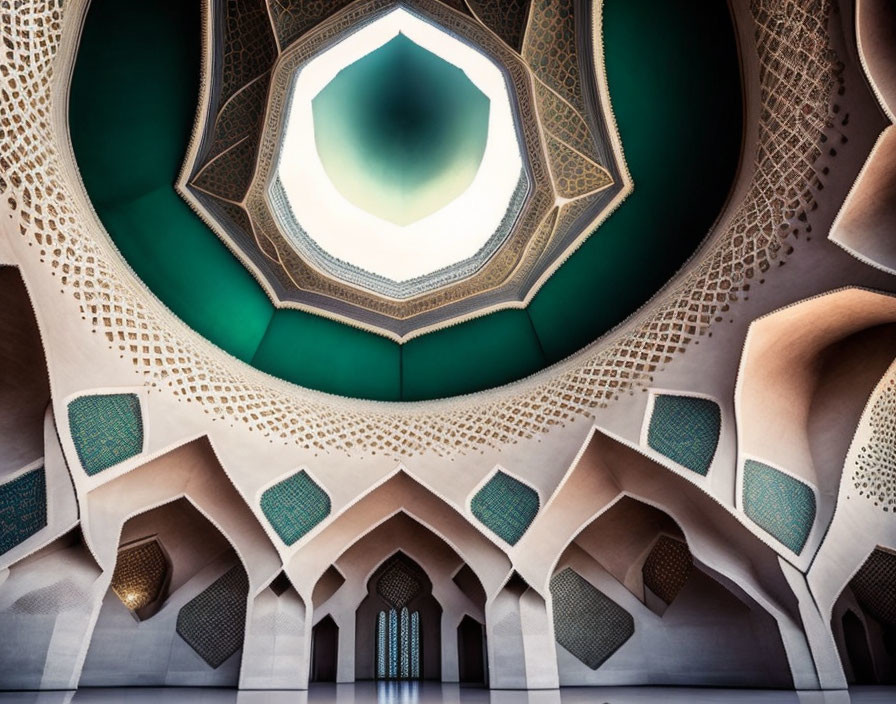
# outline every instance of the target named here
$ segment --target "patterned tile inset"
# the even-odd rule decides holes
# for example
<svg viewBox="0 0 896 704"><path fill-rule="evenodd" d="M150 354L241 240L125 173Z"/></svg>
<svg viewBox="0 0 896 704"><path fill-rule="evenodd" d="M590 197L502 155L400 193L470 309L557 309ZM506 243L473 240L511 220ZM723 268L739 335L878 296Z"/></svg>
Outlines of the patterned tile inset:
<svg viewBox="0 0 896 704"><path fill-rule="evenodd" d="M488 528L506 542L513 545L518 542L538 513L540 502L538 494L531 488L502 471L498 471L477 493L471 503L471 509L474 516Z"/></svg>
<svg viewBox="0 0 896 704"><path fill-rule="evenodd" d="M557 642L591 669L596 670L634 634L634 619L629 613L569 567L551 578L550 588L553 599L553 615Z"/></svg>
<svg viewBox="0 0 896 704"><path fill-rule="evenodd" d="M140 609L156 601L161 595L169 567L168 562L158 541L152 540L136 546L123 548L119 551L111 583L112 589L127 608L133 611Z"/></svg>
<svg viewBox="0 0 896 704"><path fill-rule="evenodd" d="M703 476L707 475L719 441L721 426L721 412L718 404L708 399L684 396L666 395L657 395L655 399L648 432L648 446L677 463Z"/></svg>
<svg viewBox="0 0 896 704"><path fill-rule="evenodd" d="M0 555L4 554L34 534L47 525L46 479L44 470L41 466L0 486Z"/></svg>
<svg viewBox="0 0 896 704"><path fill-rule="evenodd" d="M663 535L657 541L648 556L642 569L644 586L648 588L667 604L671 604L686 583L693 567L693 560L689 549L685 542Z"/></svg>
<svg viewBox="0 0 896 704"><path fill-rule="evenodd" d="M850 585L859 604L872 616L886 626L896 626L896 554L878 548L873 551L851 581Z"/></svg>
<svg viewBox="0 0 896 704"><path fill-rule="evenodd" d="M81 396L68 404L69 427L79 460L86 473L92 476L140 453L143 446L143 426L139 398L136 394L109 394Z"/></svg>
<svg viewBox="0 0 896 704"><path fill-rule="evenodd" d="M415 574L416 571L406 560L400 555L393 559L377 582L376 592L394 608L403 608L419 595L423 588L421 581Z"/></svg>
<svg viewBox="0 0 896 704"><path fill-rule="evenodd" d="M243 645L249 585L247 574L240 564L232 568L184 606L178 614L176 632L211 668L217 668L238 651Z"/></svg>
<svg viewBox="0 0 896 704"><path fill-rule="evenodd" d="M330 498L304 470L282 481L266 490L261 497L261 508L271 525L286 545L292 545L329 515L331 508Z"/></svg>
<svg viewBox="0 0 896 704"><path fill-rule="evenodd" d="M816 502L814 493L808 485L776 469L758 461L746 460L744 467L743 504L745 513L755 523L796 554L801 552L809 535L816 514Z"/></svg>

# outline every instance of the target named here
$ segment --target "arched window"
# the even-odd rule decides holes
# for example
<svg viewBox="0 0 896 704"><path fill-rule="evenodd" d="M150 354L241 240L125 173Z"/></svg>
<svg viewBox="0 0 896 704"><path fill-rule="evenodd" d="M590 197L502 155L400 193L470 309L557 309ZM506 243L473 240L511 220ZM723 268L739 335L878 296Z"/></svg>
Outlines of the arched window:
<svg viewBox="0 0 896 704"><path fill-rule="evenodd" d="M395 680L438 679L440 672L440 641L441 607L432 595L432 585L424 571L412 560L399 551L382 564L368 580L368 597L361 603L356 614L356 679Z"/></svg>
<svg viewBox="0 0 896 704"><path fill-rule="evenodd" d="M393 608L388 611L380 611L377 618L376 634L377 650L376 656L377 668L376 679L419 679L421 674L420 659L420 616L418 611L410 612L406 606L399 611Z"/></svg>

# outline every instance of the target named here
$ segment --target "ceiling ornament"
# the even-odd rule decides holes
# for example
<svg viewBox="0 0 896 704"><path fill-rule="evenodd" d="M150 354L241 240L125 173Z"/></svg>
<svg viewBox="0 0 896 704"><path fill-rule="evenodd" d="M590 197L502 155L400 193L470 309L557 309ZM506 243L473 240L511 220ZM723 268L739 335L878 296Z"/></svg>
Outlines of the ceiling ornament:
<svg viewBox="0 0 896 704"><path fill-rule="evenodd" d="M313 312L404 341L417 335L500 309L524 307L546 279L631 191L604 83L598 32L590 54L576 50L574 40L558 62L554 48L548 70L540 48L573 32L573 16L533 7L532 28L523 41L505 42L518 34L488 26L463 4L430 0L368 0L356 4L333 3L328 11L312 3L306 11L258 0L237 3L209 2L202 92L194 135L177 189L253 274L276 305ZM448 164L434 183L453 196L448 202L408 205L411 223L384 213L388 196L366 200L344 185L376 182L371 173L335 173L333 162L343 163L353 143L348 137L337 157L321 158L322 151L340 143L331 120L323 126L313 115L351 71L357 73L392 50L399 35L451 70L460 70L488 100L488 134L479 166ZM438 66L421 76L438 80ZM459 137L461 146L471 141L469 131ZM462 172L447 187L451 169ZM440 110L453 108L440 94ZM416 89L417 97L426 101L425 90ZM240 58L251 50L253 61Z"/></svg>
<svg viewBox="0 0 896 704"><path fill-rule="evenodd" d="M61 147L59 135L66 135L64 95L87 2L74 2L63 10L50 1L33 9L31 29L26 33L12 22L2 26L2 35L16 56L28 56L34 69L17 86L21 102L0 104L0 116L34 148L24 152L12 140L0 141L0 161L4 166L0 192L21 236L48 272L56 272L59 289L77 303L85 325L105 339L111 350L130 362L146 387L162 389L185 403L191 402L215 419L253 429L268 439L318 453L452 456L510 444L593 415L595 407L606 405L630 390L647 387L652 374L706 334L748 286L789 257L789 241L802 216L817 207L815 184L822 176L818 160L833 121L835 93L842 87L842 70L826 29L832 6L827 0L788 0L783 4L756 1L749 6L757 38L759 119L757 143L750 159L754 170L744 195L730 206L730 218L719 225L692 261L642 311L612 336L605 337L547 371L514 385L468 397L404 406L334 398L271 378L224 354L174 317L133 274L112 244L87 199L70 148Z"/></svg>

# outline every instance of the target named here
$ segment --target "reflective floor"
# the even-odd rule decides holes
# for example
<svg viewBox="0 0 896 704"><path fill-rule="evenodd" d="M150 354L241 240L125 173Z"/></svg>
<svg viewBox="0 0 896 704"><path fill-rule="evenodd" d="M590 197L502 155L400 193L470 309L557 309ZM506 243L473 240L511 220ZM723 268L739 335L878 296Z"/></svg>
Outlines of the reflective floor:
<svg viewBox="0 0 896 704"><path fill-rule="evenodd" d="M124 702L131 704L368 704L435 704L440 701L455 704L645 704L649 702L673 704L893 704L896 700L896 687L859 687L837 692L808 692L650 687L569 688L543 691L492 691L449 684L385 683L361 683L341 685L312 685L311 690L282 692L187 688L136 688L84 689L74 692L0 692L0 704L109 704Z"/></svg>

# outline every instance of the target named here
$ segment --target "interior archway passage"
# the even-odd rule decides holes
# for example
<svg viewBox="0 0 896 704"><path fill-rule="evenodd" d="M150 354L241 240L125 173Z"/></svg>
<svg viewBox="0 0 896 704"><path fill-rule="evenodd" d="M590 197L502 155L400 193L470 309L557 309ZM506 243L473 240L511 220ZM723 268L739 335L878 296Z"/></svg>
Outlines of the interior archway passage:
<svg viewBox="0 0 896 704"><path fill-rule="evenodd" d="M403 553L399 552L385 562L374 574L368 583L368 595L357 609L356 668L356 679L399 680L439 679L440 675L440 655L441 607L432 595L432 584L423 570ZM374 645L371 659L370 642Z"/></svg>

